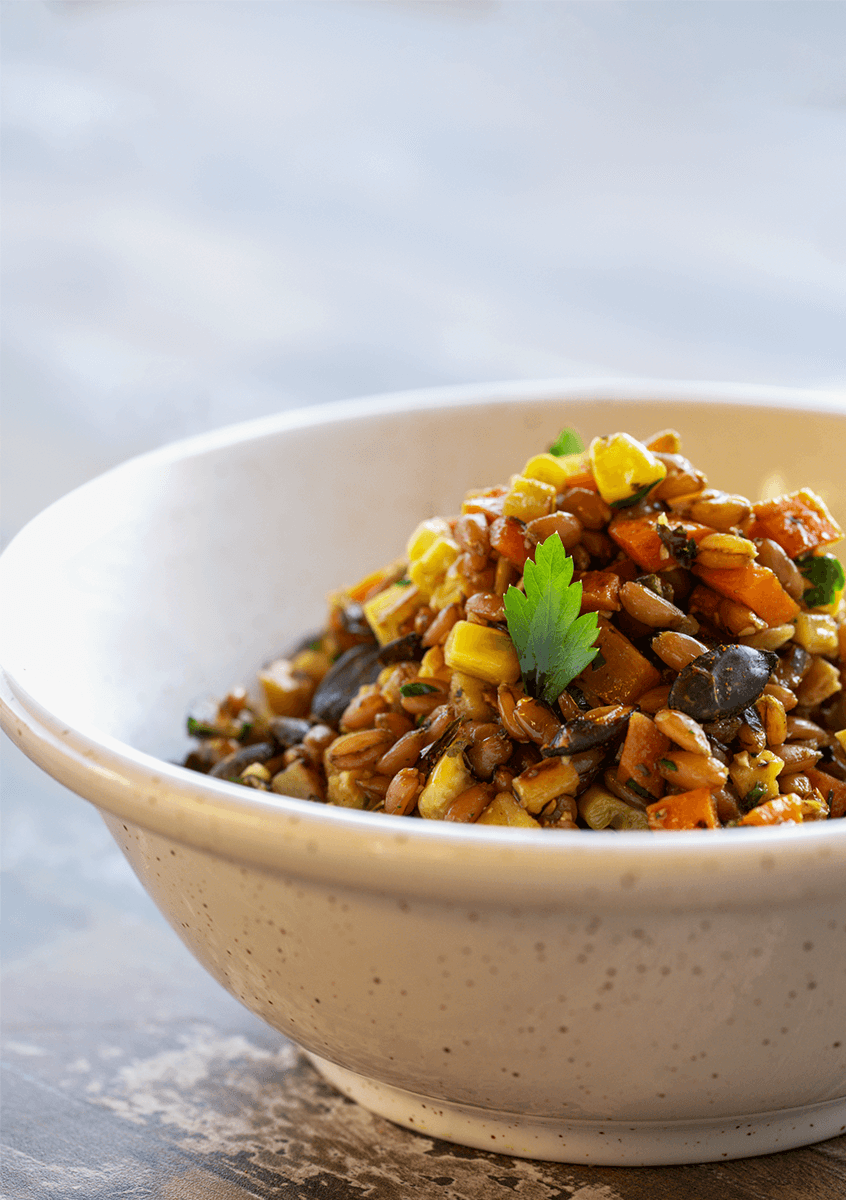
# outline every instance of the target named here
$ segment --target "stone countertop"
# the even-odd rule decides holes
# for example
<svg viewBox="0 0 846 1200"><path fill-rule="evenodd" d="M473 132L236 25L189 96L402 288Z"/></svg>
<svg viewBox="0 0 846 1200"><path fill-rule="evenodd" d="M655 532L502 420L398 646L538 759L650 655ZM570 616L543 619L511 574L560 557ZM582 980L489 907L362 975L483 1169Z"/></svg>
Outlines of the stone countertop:
<svg viewBox="0 0 846 1200"><path fill-rule="evenodd" d="M317 1075L294 1045L253 1017L203 972L147 898L93 808L48 779L6 742L4 757L7 800L3 938L4 1043L3 1048L3 1200L155 1200L244 1200L248 1197L392 1200L642 1200L839 1200L846 1190L846 1136L806 1149L732 1162L662 1168L608 1168L525 1161L451 1145L398 1128L337 1094Z"/></svg>

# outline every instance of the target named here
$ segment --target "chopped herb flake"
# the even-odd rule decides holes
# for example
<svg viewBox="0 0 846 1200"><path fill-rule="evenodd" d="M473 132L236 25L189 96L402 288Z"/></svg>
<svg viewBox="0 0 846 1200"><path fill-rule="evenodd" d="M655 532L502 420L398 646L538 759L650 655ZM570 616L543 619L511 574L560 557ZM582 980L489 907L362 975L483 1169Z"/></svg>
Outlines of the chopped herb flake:
<svg viewBox="0 0 846 1200"><path fill-rule="evenodd" d="M640 797L651 802L655 799L654 795L632 778L626 781L626 786L633 792Z"/></svg>
<svg viewBox="0 0 846 1200"><path fill-rule="evenodd" d="M399 690L403 697L407 697L420 696L437 692L439 689L435 686L419 681L402 685Z"/></svg>
<svg viewBox="0 0 846 1200"><path fill-rule="evenodd" d="M689 568L695 560L697 555L697 543L688 537L686 532L682 526L670 527L661 523L657 523L656 528L660 540L673 557L684 567Z"/></svg>
<svg viewBox="0 0 846 1200"><path fill-rule="evenodd" d="M664 758L658 759L658 765L662 766L666 769L677 771L678 769L678 765L670 759Z"/></svg>
<svg viewBox="0 0 846 1200"><path fill-rule="evenodd" d="M215 726L207 722L200 721L193 717L189 716L186 723L187 731L190 736L201 738L206 737L213 737L220 736L220 730Z"/></svg>
<svg viewBox="0 0 846 1200"><path fill-rule="evenodd" d="M757 782L746 794L744 798L744 804L749 808L755 807L765 793L766 789L763 783Z"/></svg>
<svg viewBox="0 0 846 1200"><path fill-rule="evenodd" d="M639 489L631 495L611 502L610 507L613 509L620 509L632 507L647 495L655 485L654 481L647 484Z"/></svg>

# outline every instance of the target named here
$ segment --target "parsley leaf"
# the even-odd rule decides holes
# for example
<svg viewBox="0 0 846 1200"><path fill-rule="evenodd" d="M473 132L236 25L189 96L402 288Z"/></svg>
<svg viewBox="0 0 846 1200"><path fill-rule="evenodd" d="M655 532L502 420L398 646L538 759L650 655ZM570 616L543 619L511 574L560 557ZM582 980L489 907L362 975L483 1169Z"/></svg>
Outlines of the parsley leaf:
<svg viewBox="0 0 846 1200"><path fill-rule="evenodd" d="M809 608L819 607L832 603L836 598L837 592L846 584L846 577L843 566L837 558L829 554L811 555L798 558L796 562L802 574L812 586L805 590L802 599Z"/></svg>
<svg viewBox="0 0 846 1200"><path fill-rule="evenodd" d="M573 430L569 428L565 428L559 435L555 442L550 446L549 453L558 456L581 453L586 449L579 435Z"/></svg>
<svg viewBox="0 0 846 1200"><path fill-rule="evenodd" d="M554 703L565 688L597 656L598 648L594 646L598 631L597 613L580 614L582 582L571 583L574 565L556 533L537 546L534 563L527 559L524 570L524 593L511 585L505 594L504 603L508 630L518 654L524 685L529 693Z"/></svg>

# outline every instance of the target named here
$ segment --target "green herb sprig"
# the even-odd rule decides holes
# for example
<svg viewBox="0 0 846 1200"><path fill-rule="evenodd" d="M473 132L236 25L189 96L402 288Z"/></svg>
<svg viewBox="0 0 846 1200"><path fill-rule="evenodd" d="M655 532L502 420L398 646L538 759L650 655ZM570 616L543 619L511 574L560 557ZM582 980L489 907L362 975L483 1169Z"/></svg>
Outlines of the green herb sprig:
<svg viewBox="0 0 846 1200"><path fill-rule="evenodd" d="M573 429L565 428L558 437L549 449L549 453L559 456L581 453L586 449L581 438Z"/></svg>
<svg viewBox="0 0 846 1200"><path fill-rule="evenodd" d="M574 566L572 558L565 551L559 535L555 533L537 546L534 562L527 560L524 569L524 593L512 585L505 593L504 604L508 630L518 654L524 686L529 693L553 704L567 685L587 667L599 651L594 645L598 632L597 613L580 614L582 582L572 582Z"/></svg>

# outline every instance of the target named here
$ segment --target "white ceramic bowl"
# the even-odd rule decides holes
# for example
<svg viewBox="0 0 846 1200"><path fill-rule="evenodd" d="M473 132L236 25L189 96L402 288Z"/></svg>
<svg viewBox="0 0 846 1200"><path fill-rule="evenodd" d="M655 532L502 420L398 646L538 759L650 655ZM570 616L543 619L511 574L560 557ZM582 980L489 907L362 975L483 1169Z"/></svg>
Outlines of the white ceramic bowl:
<svg viewBox="0 0 846 1200"><path fill-rule="evenodd" d="M3 555L3 722L9 734L45 770L96 805L150 894L199 961L242 1003L306 1049L326 1078L370 1108L417 1131L514 1155L597 1163L671 1163L757 1154L817 1141L846 1129L846 822L678 834L558 832L457 826L349 811L242 789L169 764L184 752L184 715L191 701L247 678L270 654L322 623L325 593L397 555L418 519L455 510L468 486L500 482L569 424L586 436L624 429L643 436L669 425L680 429L688 455L720 486L750 494L811 484L846 515L846 403L830 396L713 385L552 383L444 390L297 411L201 437L134 460L76 491L33 520Z"/></svg>

